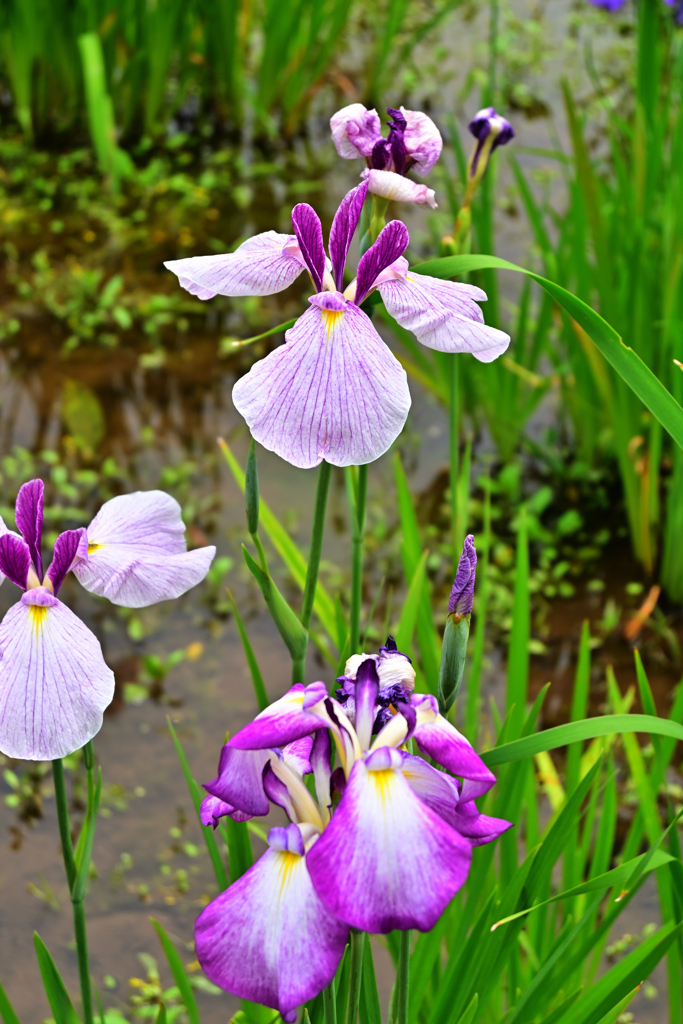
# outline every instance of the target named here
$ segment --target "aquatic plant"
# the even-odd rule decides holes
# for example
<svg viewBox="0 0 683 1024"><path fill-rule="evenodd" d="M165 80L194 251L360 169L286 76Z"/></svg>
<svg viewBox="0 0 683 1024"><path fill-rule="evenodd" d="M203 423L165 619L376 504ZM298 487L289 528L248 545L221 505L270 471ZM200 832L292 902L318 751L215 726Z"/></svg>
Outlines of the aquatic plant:
<svg viewBox="0 0 683 1024"><path fill-rule="evenodd" d="M320 220L309 204L298 204L291 213L295 236L267 232L243 243L233 254L189 258L165 263L187 290L205 300L217 295L265 295L284 290L307 268L316 293L309 300L311 307L285 334L285 344L257 363L233 387L233 401L257 441L298 467L310 468L324 460L336 466L367 464L385 453L402 429L411 404L405 373L360 306L377 289L390 315L414 333L423 346L449 352L467 351L488 363L508 347L510 337L486 326L476 302L485 300L485 293L469 285L410 275L403 254L410 240L404 223L396 220L384 226L373 244L360 258L356 277L342 292L347 255L369 187L365 181L345 195L332 223L329 242L330 264L328 269Z"/></svg>

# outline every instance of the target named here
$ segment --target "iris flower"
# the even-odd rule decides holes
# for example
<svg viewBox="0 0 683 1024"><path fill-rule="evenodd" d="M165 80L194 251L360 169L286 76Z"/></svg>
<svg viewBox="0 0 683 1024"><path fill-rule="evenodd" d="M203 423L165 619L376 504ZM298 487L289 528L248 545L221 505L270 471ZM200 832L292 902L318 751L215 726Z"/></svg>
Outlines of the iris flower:
<svg viewBox="0 0 683 1024"><path fill-rule="evenodd" d="M410 170L424 177L439 159L443 143L439 130L431 119L423 112L389 108L389 135L384 139L381 133L381 122L376 110L367 110L363 104L354 103L338 111L330 120L332 136L338 154L345 159L365 158L367 166L362 175L367 180L370 192L390 200L421 204L436 208L435 193L424 184L417 184L405 176Z"/></svg>
<svg viewBox="0 0 683 1024"><path fill-rule="evenodd" d="M114 674L105 663L98 638L57 596L68 572L72 570L86 590L120 605L138 608L181 595L205 577L215 553L214 546L187 552L179 503L161 491L139 492L114 498L104 504L90 526L64 532L56 538L51 564L43 571L42 546L44 484L37 478L21 486L15 506L15 520L20 534L8 530L0 518L0 584L6 577L23 591L20 601L10 608L0 625L0 751L13 759L48 760L62 757L80 748L100 730L104 711L114 695Z"/></svg>
<svg viewBox="0 0 683 1024"><path fill-rule="evenodd" d="M387 450L403 428L411 403L406 374L360 305L377 288L389 313L427 347L448 352L470 352L481 361L491 361L508 348L509 335L485 325L478 303L487 295L474 286L411 274L404 254L410 238L403 222L392 220L360 259L356 278L342 292L346 258L368 189L365 182L346 194L334 217L329 238L329 261L325 253L320 219L308 204L298 204L292 212L294 236L267 231L243 243L233 254L193 257L165 263L188 291L204 300L216 296L269 295L286 289L307 268L315 291L309 308L285 334L285 343L253 366L233 387L232 399L257 441L295 466L310 468L325 460L336 466L370 463Z"/></svg>
<svg viewBox="0 0 683 1024"><path fill-rule="evenodd" d="M468 876L473 847L495 840L511 823L480 814L474 800L488 791L496 780L468 742L439 712L433 696L414 693L415 673L409 659L398 651L391 636L378 655L357 655L349 659L335 698L329 697L323 682L296 685L228 741L222 752L218 776L204 787L209 791L202 812L213 825L222 812L235 815L266 814L271 802L285 809L291 824L270 830L267 852L236 882L209 904L196 921L195 940L198 958L210 980L234 994L278 1009L286 1022L295 1020L295 1008L321 991L335 975L351 926L374 934L400 929L430 930ZM446 770L440 771L405 748L410 740ZM315 798L303 778L313 772Z"/></svg>

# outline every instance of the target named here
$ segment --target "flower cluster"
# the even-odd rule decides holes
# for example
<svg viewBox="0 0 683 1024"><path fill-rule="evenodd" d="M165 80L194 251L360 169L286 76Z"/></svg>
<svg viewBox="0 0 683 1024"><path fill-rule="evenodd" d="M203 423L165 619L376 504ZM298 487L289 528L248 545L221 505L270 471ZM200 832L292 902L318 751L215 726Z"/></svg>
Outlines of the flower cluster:
<svg viewBox="0 0 683 1024"><path fill-rule="evenodd" d="M235 995L278 1009L286 1022L295 1020L295 1008L321 991L335 976L351 927L381 934L396 929L430 930L468 875L473 847L495 840L511 823L480 814L474 800L488 791L496 780L468 742L438 711L435 697L414 692L415 670L390 637L378 655L357 654L348 660L335 697L329 697L323 682L295 686L228 741L221 753L218 776L205 786L209 794L202 806L202 821L214 825L223 814L239 820L268 813L271 803L285 810L291 824L270 829L267 852L238 880L208 905L196 922L195 937L197 956L209 979ZM445 770L410 752L411 740ZM304 778L312 773L314 786L309 788Z"/></svg>
<svg viewBox="0 0 683 1024"><path fill-rule="evenodd" d="M376 289L395 322L413 333L424 346L444 352L468 352L486 363L504 352L510 341L508 334L485 325L478 303L487 299L483 291L471 285L446 281L411 272L403 255L410 241L406 226L396 219L387 224L359 262L355 279L344 289L344 271L351 240L359 221L369 183L364 182L345 195L335 215L329 237L329 260L325 252L320 218L308 204L298 204L292 212L293 236L268 231L244 242L233 254L193 257L165 263L187 290L205 300L217 295L269 295L285 289L307 268L316 293L309 298L310 307L285 334L285 344L258 362L234 386L232 400L258 442L298 467L309 468L325 460L337 466L369 463L385 452L403 428L411 403L406 374L360 305Z"/></svg>
<svg viewBox="0 0 683 1024"><path fill-rule="evenodd" d="M425 185L415 183L405 176L410 170L423 177L429 172L439 158L443 144L441 136L434 122L423 112L389 108L389 134L387 138L382 137L380 119L375 109L369 110L361 103L354 103L338 111L330 120L332 136L338 154L345 159L365 158L367 166L362 175L367 181L371 193L391 200L421 204L436 208L435 193Z"/></svg>
<svg viewBox="0 0 683 1024"><path fill-rule="evenodd" d="M116 497L105 503L89 527L66 531L57 537L50 566L43 572L42 547L44 484L37 478L21 486L15 506L15 520L20 534L8 530L0 518L0 584L6 577L24 591L18 603L10 608L0 625L0 751L9 757L36 760L56 759L79 749L100 730L104 711L114 696L114 675L104 661L99 641L83 622L61 602L57 596L67 574L72 570L85 589L118 605L137 608L179 596L205 578L216 550L210 546L187 552L179 504L161 491L141 492Z"/></svg>

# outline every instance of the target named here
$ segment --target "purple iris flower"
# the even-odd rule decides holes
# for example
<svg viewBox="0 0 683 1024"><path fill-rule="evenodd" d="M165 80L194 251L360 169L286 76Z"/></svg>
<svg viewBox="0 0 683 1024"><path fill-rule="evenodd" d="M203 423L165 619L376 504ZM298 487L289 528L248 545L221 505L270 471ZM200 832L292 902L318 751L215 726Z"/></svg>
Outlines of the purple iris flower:
<svg viewBox="0 0 683 1024"><path fill-rule="evenodd" d="M409 273L409 265L403 254L410 240L404 223L396 220L388 223L358 263L357 276L342 293L346 259L368 189L365 181L345 195L334 217L329 238L330 260L326 257L320 220L309 204L299 204L292 212L294 236L267 232L250 239L230 254L189 258L165 263L188 291L202 299L223 295L268 295L285 289L307 268L315 291L308 309L285 335L285 344L254 365L233 387L232 399L257 441L294 465L309 469L324 460L338 466L372 462L387 450L403 428L411 401L405 372L360 306L366 297L377 288L390 315L428 347L447 352L465 351L488 363L508 348L510 336L485 325L478 303L486 299L485 293L476 287Z"/></svg>
<svg viewBox="0 0 683 1024"><path fill-rule="evenodd" d="M433 696L414 693L415 672L390 637L379 655L357 655L347 661L340 700L328 696L324 683L297 684L231 739L223 749L217 778L207 784L206 815L214 813L216 799L240 812L266 814L271 802L285 809L291 824L270 831L268 851L236 882L215 899L198 917L195 933L196 954L209 979L234 994L278 1009L285 1021L294 1021L296 1007L322 990L335 975L351 927L379 934L395 929L430 930L468 875L473 847L492 841L510 827L510 823L480 814L474 800L488 791L496 780L466 739L440 714ZM412 737L424 754L443 766L444 772L404 750ZM309 789L303 777L312 771L314 786Z"/></svg>
<svg viewBox="0 0 683 1024"><path fill-rule="evenodd" d="M397 201L424 204L436 209L435 192L404 177L411 170L424 177L437 161L443 145L441 136L434 122L424 112L387 108L389 131L387 139L382 136L380 119L375 109L367 110L363 104L354 103L338 111L330 120L333 141L340 156L346 159L365 158L367 167L362 175L367 181L372 194Z"/></svg>
<svg viewBox="0 0 683 1024"><path fill-rule="evenodd" d="M491 154L498 146L506 144L515 136L514 130L509 122L495 111L494 107L487 107L477 112L469 125L469 130L478 142L470 159L468 174L469 178L479 181L484 176Z"/></svg>
<svg viewBox="0 0 683 1024"><path fill-rule="evenodd" d="M15 521L21 535L8 530L0 519L0 583L7 577L24 591L19 602L9 609L0 626L0 751L12 758L47 760L62 757L80 748L100 730L104 711L114 695L114 675L104 661L98 638L56 597L68 572L72 570L86 590L126 607L141 607L181 595L205 577L215 553L214 546L187 552L179 503L161 491L139 492L114 498L104 504L90 526L60 533L55 543L52 561L44 574L41 547L43 520L44 484L38 478L21 486L15 506Z"/></svg>

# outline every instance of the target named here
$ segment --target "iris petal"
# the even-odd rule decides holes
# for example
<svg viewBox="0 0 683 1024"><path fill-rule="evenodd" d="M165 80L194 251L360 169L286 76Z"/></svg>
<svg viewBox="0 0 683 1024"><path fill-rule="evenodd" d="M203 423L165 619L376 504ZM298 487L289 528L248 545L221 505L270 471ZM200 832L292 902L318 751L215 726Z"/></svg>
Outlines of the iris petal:
<svg viewBox="0 0 683 1024"><path fill-rule="evenodd" d="M268 231L248 239L233 253L195 257L165 262L164 266L178 276L180 285L204 301L218 294L230 296L252 296L269 295L282 291L291 285L306 267L294 236Z"/></svg>
<svg viewBox="0 0 683 1024"><path fill-rule="evenodd" d="M86 590L107 598L114 603L134 608L141 607L180 596L205 577L215 554L215 547L207 546L188 552L186 548L185 531L179 504L171 496L159 490L118 496L105 503L88 528L88 556L73 567L74 573Z"/></svg>
<svg viewBox="0 0 683 1024"><path fill-rule="evenodd" d="M395 929L417 928L424 931L432 928L450 900L466 879L471 859L471 845L418 797L399 768L387 767L372 771L362 759L354 765L343 796L328 826L306 855L313 884L326 907L342 920L364 931L385 933ZM400 757L399 752L386 748L390 764ZM368 764L376 763L383 750L369 755Z"/></svg>
<svg viewBox="0 0 683 1024"><path fill-rule="evenodd" d="M304 857L288 850L269 849L246 873L208 906L196 921L195 938L197 957L210 980L236 996L278 1009L284 1017L302 1003L316 996L333 978L344 951L349 930L325 908L312 886Z"/></svg>
<svg viewBox="0 0 683 1024"><path fill-rule="evenodd" d="M493 786L496 780L494 775L487 767L466 738L440 714L430 715L428 721L420 723L420 704L435 712L437 708L435 697L429 695L413 694L410 701L418 713L418 723L414 736L421 749L454 775L463 777L463 785L461 798L468 801L484 794Z"/></svg>
<svg viewBox="0 0 683 1024"><path fill-rule="evenodd" d="M411 405L406 373L381 338L365 313L339 296L343 304L339 310L312 305L285 335L285 344L254 365L233 387L233 401L257 441L292 464L304 468L314 467L324 459L336 466L369 463L384 453L401 431ZM313 299L334 298L338 293L325 293Z"/></svg>
<svg viewBox="0 0 683 1024"><path fill-rule="evenodd" d="M231 738L228 743L227 748L241 750L264 750L268 748L283 748L294 741L310 735L327 724L328 720L321 702L328 696L324 683L318 682L305 687L301 684L295 684L278 700L272 703L250 723Z"/></svg>
<svg viewBox="0 0 683 1024"><path fill-rule="evenodd" d="M65 756L79 749L98 732L102 724L104 710L112 700L114 692L114 674L105 664L98 640L79 618L46 590L37 588L22 595L22 600L9 609L0 626L0 750L9 757L33 760L49 760Z"/></svg>

